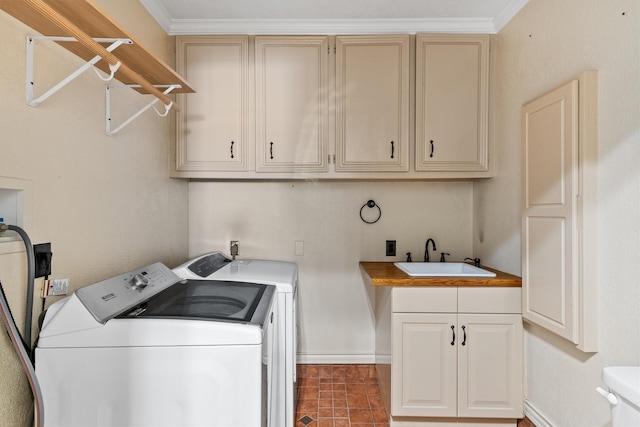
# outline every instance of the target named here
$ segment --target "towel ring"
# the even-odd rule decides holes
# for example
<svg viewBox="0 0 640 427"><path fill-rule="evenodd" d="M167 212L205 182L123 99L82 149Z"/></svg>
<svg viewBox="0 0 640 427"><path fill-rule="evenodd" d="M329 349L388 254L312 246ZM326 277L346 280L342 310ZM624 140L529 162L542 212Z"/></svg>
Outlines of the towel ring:
<svg viewBox="0 0 640 427"><path fill-rule="evenodd" d="M362 221L368 224L373 224L377 222L381 217L381 209L376 203L374 200L370 200L362 206L360 210L360 217ZM372 208L377 208L378 210L378 214L376 219L371 221L366 220L363 216L363 211L365 207Z"/></svg>

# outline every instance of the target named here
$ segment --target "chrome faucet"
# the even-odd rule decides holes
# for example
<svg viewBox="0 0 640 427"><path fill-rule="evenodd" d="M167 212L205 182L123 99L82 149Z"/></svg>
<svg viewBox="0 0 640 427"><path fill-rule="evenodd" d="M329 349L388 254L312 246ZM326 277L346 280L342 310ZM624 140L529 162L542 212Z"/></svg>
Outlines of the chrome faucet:
<svg viewBox="0 0 640 427"><path fill-rule="evenodd" d="M424 262L429 262L429 242L433 243L432 244L432 248L435 252L437 250L436 247L435 241L431 238L430 238L426 241L425 248Z"/></svg>

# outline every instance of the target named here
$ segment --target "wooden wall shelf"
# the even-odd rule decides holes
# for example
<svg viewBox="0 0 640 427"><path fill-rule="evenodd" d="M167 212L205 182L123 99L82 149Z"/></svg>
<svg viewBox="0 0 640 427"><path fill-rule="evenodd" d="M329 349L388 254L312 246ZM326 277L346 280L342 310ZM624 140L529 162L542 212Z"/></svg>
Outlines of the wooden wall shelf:
<svg viewBox="0 0 640 427"><path fill-rule="evenodd" d="M134 89L143 94L152 94L166 105L179 109L157 86L176 86L172 93L191 93L195 92L184 79L171 68L147 49L126 31L89 0L0 0L0 9L47 37L72 37L78 41L55 41L59 44L76 55L88 62L97 56L103 58L94 65L109 75L111 72L109 66L121 62L120 66L113 77L126 85L132 85ZM114 53L107 51L108 42L99 42L94 39L130 39L133 43L120 45Z"/></svg>

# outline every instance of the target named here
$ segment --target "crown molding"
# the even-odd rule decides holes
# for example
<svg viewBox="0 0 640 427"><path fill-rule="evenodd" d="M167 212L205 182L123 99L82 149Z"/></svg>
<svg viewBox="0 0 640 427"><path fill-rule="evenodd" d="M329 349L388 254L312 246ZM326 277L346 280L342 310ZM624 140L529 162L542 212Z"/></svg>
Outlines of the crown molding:
<svg viewBox="0 0 640 427"><path fill-rule="evenodd" d="M496 16L493 21L495 32L497 33L504 28L509 21L527 4L529 0L511 0Z"/></svg>
<svg viewBox="0 0 640 427"><path fill-rule="evenodd" d="M344 19L333 20L323 19L222 19L220 20L172 20L167 31L168 35L203 34L255 34L268 35L272 34L315 35L351 34L426 33L430 32L447 33L495 33L493 19Z"/></svg>
<svg viewBox="0 0 640 427"><path fill-rule="evenodd" d="M501 29L527 4L528 0L513 0L494 18L418 18L396 19L172 19L159 1L151 0L139 0L168 35L247 34L253 35L257 34L266 35L276 34L285 35L377 34L406 33L458 33L495 34Z"/></svg>

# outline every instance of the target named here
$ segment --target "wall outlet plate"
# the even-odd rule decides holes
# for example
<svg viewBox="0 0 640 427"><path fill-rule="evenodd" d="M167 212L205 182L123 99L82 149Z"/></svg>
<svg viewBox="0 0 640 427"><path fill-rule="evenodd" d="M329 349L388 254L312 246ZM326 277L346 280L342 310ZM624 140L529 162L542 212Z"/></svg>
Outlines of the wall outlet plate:
<svg viewBox="0 0 640 427"><path fill-rule="evenodd" d="M394 240L386 240L386 256L396 256L396 241Z"/></svg>
<svg viewBox="0 0 640 427"><path fill-rule="evenodd" d="M51 259L52 261L51 243L44 243L42 244L37 244L33 246L34 251L35 263L35 278L37 278L51 275Z"/></svg>

